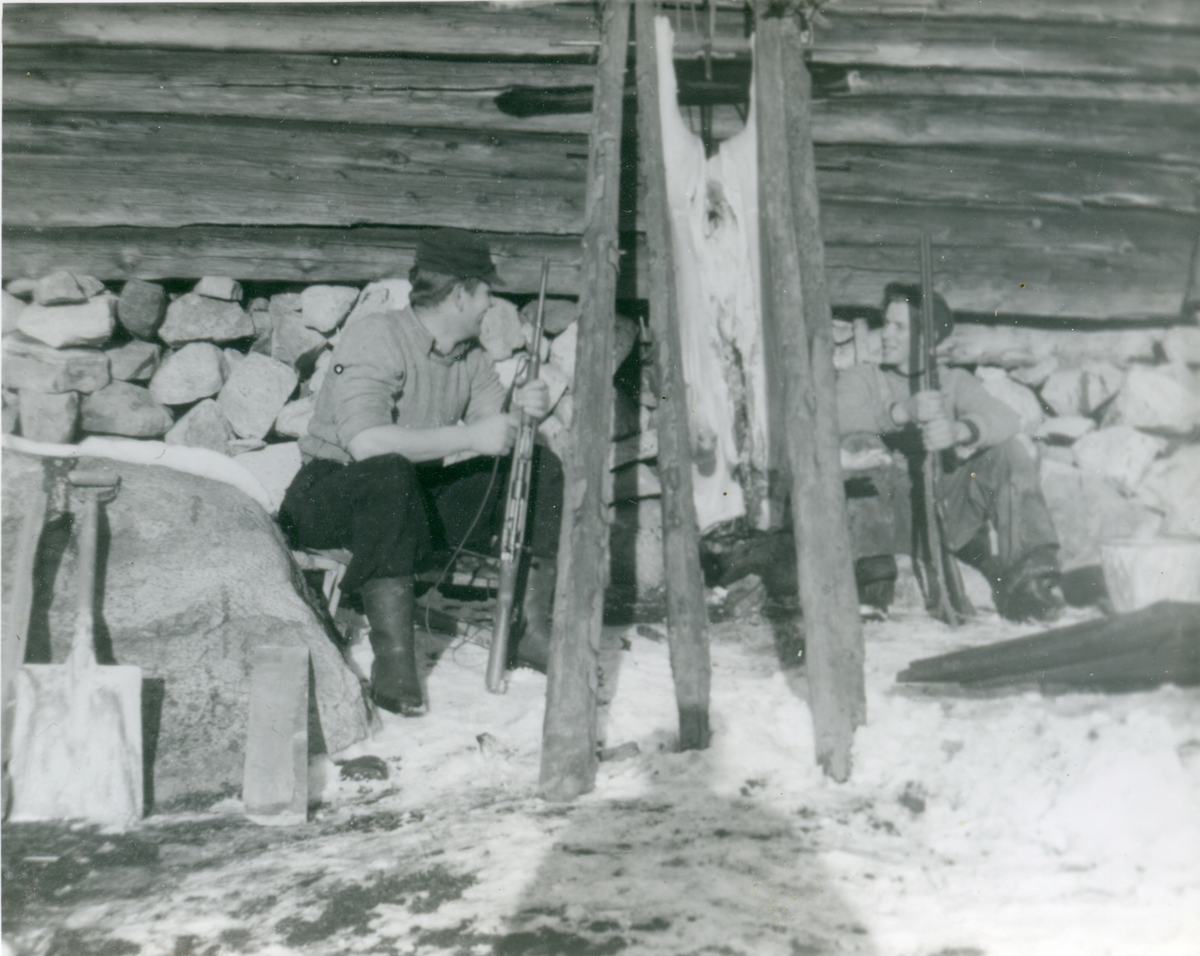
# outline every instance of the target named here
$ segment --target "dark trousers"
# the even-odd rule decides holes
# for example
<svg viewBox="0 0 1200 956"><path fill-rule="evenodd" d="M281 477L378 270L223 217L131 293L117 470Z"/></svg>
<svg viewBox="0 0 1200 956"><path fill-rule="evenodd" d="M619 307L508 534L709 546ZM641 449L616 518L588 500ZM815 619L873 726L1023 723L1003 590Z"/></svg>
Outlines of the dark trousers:
<svg viewBox="0 0 1200 956"><path fill-rule="evenodd" d="M1036 549L1059 546L1053 522L1040 488L1036 465L1019 441L1015 438L979 452L943 472L942 501L946 521L945 536L950 549L957 552L973 541L989 524L997 531L997 559L1001 568L1011 568ZM910 551L912 539L911 476L901 468L877 468L849 478L847 486L852 545L856 558Z"/></svg>
<svg viewBox="0 0 1200 956"><path fill-rule="evenodd" d="M446 467L438 463L416 465L401 455L383 455L347 464L318 459L305 464L291 482L280 510L280 523L294 548L347 549L354 555L341 584L344 591L353 593L371 578L405 577L428 567L447 550L462 546L480 552L497 553L495 538L502 526L510 458L501 459L493 477L494 458L475 458ZM530 499L530 520L526 535L528 550L539 557L556 557L563 491L562 465L549 450L537 445L534 454Z"/></svg>

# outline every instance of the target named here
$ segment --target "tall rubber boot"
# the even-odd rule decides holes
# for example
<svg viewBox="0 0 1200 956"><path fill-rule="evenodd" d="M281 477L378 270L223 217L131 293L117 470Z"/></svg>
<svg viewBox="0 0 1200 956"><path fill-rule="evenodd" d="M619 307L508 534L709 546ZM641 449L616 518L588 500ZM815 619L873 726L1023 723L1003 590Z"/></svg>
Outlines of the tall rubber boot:
<svg viewBox="0 0 1200 956"><path fill-rule="evenodd" d="M408 717L421 716L424 712L422 691L417 669L414 624L415 593L413 577L377 578L369 580L360 591L370 628L370 640L374 656L371 672L371 698L378 707Z"/></svg>
<svg viewBox="0 0 1200 956"><path fill-rule="evenodd" d="M516 663L545 673L547 669L552 629L552 607L556 583L557 564L555 559L533 556L531 560L522 606L523 632L516 646Z"/></svg>

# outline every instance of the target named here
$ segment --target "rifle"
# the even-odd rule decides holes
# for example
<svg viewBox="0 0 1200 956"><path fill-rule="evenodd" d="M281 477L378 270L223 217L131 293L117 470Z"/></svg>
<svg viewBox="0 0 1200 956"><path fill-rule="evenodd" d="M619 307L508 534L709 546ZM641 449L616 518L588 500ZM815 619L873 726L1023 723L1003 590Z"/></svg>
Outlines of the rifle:
<svg viewBox="0 0 1200 956"><path fill-rule="evenodd" d="M504 523L501 538L499 584L493 622L493 632L486 675L486 685L489 693L505 693L507 686L504 676L507 662L509 641L514 614L515 594L526 529L528 505L532 472L532 461L537 422L522 410L507 487ZM539 377L540 349L544 326L544 307L550 260L544 257L531 354L523 380L524 384Z"/></svg>
<svg viewBox="0 0 1200 956"><path fill-rule="evenodd" d="M925 582L927 603L932 607L936 605L943 619L952 627L957 627L963 617L973 614L974 609L966 595L956 557L945 542L944 534L947 523L942 499L943 465L941 452L927 451L923 470L926 562ZM921 238L921 312L919 336L912 336L911 354L921 363L920 389L938 391L940 386L937 363L931 242L926 232Z"/></svg>

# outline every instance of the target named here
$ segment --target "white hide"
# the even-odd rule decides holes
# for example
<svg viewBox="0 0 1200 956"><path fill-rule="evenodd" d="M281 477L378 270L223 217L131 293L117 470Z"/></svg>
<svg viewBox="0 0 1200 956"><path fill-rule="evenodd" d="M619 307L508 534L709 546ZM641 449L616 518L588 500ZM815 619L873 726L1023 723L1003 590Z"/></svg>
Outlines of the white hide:
<svg viewBox="0 0 1200 956"><path fill-rule="evenodd" d="M685 124L677 107L677 87L671 55L659 56L660 113L682 344L682 366L687 388L693 454L697 465L693 470L695 506L701 531L747 513L746 495L733 470L740 465L751 494L751 525L764 528L769 520L765 500L768 459L766 386L760 315L756 142L753 97L747 127L721 145L713 158L706 158L702 141ZM674 35L666 17L655 18L658 50L671 51ZM734 425L741 411L747 426L740 447ZM740 374L732 355L740 354Z"/></svg>

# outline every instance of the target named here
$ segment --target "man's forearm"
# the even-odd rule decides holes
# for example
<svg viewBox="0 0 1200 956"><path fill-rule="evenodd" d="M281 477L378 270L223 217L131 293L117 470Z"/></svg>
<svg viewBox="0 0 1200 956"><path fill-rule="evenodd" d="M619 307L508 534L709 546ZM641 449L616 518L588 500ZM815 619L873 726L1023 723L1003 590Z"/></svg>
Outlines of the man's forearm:
<svg viewBox="0 0 1200 956"><path fill-rule="evenodd" d="M347 445L347 450L356 461L387 454L399 454L415 463L438 460L447 456L473 450L470 428L461 426L448 426L429 428L410 428L392 424L368 428L356 435Z"/></svg>

